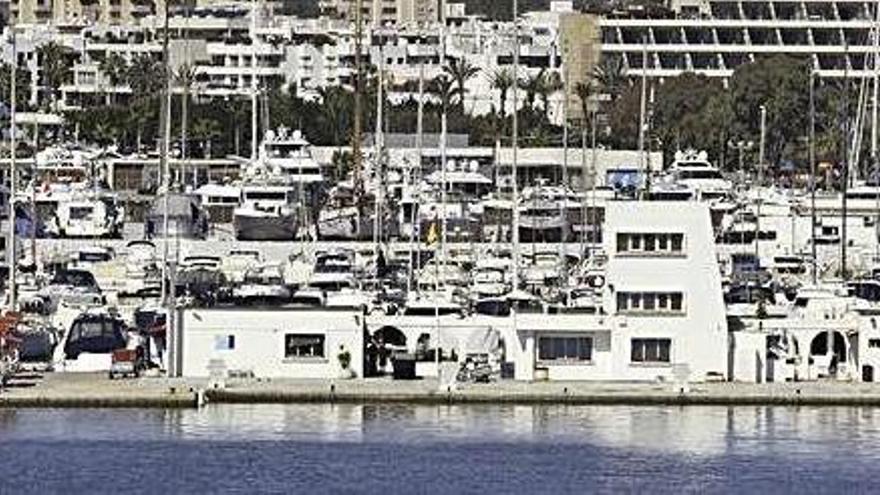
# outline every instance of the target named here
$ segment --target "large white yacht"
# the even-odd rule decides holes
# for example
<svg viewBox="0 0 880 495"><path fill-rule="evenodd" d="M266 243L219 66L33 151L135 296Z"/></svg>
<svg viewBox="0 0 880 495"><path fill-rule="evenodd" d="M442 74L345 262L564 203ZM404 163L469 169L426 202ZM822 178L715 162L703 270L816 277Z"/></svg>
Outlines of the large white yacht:
<svg viewBox="0 0 880 495"><path fill-rule="evenodd" d="M308 143L299 131L290 132L282 127L278 132L268 131L261 145L257 160L245 166L240 190L241 194L240 205L233 212L233 221L237 240L291 240L295 238L298 230L306 221L303 214L316 186L323 181L319 163L311 156Z"/></svg>
<svg viewBox="0 0 880 495"><path fill-rule="evenodd" d="M674 161L665 177L652 187L658 193L664 192L670 194L675 191L680 195L687 195L689 199L699 199L708 201L725 199L731 194L733 187L731 181L725 178L719 169L709 162L707 153L703 151L686 150L676 152Z"/></svg>
<svg viewBox="0 0 880 495"><path fill-rule="evenodd" d="M241 204L233 211L233 218L236 240L292 240L296 237L299 220L298 210L293 200L294 193L290 186L267 183L263 184L253 183L242 186L241 191Z"/></svg>

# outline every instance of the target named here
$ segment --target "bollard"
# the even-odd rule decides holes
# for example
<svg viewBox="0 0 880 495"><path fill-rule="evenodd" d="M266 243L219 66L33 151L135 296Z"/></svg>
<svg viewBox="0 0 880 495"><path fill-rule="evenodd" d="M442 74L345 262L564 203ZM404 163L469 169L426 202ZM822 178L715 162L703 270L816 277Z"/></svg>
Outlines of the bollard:
<svg viewBox="0 0 880 495"><path fill-rule="evenodd" d="M335 402L335 393L336 389L335 384L331 383L330 386L330 401L331 403Z"/></svg>

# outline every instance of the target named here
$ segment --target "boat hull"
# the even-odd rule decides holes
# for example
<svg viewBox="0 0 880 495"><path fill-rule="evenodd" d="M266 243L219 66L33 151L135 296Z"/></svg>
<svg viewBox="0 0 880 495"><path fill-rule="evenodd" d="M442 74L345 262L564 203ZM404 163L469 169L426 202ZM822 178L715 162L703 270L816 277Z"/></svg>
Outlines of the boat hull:
<svg viewBox="0 0 880 495"><path fill-rule="evenodd" d="M250 241L272 241L295 240L297 232L297 220L294 214L274 216L259 216L235 215L233 223L236 237L237 240Z"/></svg>
<svg viewBox="0 0 880 495"><path fill-rule="evenodd" d="M368 240L372 238L373 234L373 223L372 219L364 215L360 215L355 211L348 213L340 213L329 215L322 215L318 222L318 235L321 240Z"/></svg>

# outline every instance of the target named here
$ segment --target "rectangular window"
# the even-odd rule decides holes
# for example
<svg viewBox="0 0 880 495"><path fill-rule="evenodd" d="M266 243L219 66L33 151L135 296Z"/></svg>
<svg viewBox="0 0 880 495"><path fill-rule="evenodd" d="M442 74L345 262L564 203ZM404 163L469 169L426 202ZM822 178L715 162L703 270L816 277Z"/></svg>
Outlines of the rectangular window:
<svg viewBox="0 0 880 495"><path fill-rule="evenodd" d="M325 335L321 334L285 334L285 358L326 358L325 345Z"/></svg>
<svg viewBox="0 0 880 495"><path fill-rule="evenodd" d="M680 293L674 293L670 295L670 302L671 300L670 308L672 311L679 312L683 310L683 295Z"/></svg>
<svg viewBox="0 0 880 495"><path fill-rule="evenodd" d="M683 252L683 234L673 234L670 236L671 244L671 251L674 253L679 253Z"/></svg>
<svg viewBox="0 0 880 495"><path fill-rule="evenodd" d="M631 362L636 363L670 363L671 339L660 339L638 338L631 340Z"/></svg>
<svg viewBox="0 0 880 495"><path fill-rule="evenodd" d="M670 308L668 303L669 299L669 295L664 293L657 294L657 308L660 310L665 310Z"/></svg>
<svg viewBox="0 0 880 495"><path fill-rule="evenodd" d="M684 313L683 302L683 294L679 292L628 292L622 291L617 293L617 312L627 314L653 316L680 315Z"/></svg>
<svg viewBox="0 0 880 495"><path fill-rule="evenodd" d="M620 313L620 311L626 311L628 308L628 293L617 293L617 309Z"/></svg>
<svg viewBox="0 0 880 495"><path fill-rule="evenodd" d="M868 347L871 348L880 348L880 339L879 339L873 338L875 339L869 339L868 342Z"/></svg>
<svg viewBox="0 0 880 495"><path fill-rule="evenodd" d="M679 255L683 253L683 243L684 235L676 233L617 233L617 253L652 255L674 254Z"/></svg>
<svg viewBox="0 0 880 495"><path fill-rule="evenodd" d="M538 344L539 361L591 361L592 357L592 338L586 337L540 337Z"/></svg>
<svg viewBox="0 0 880 495"><path fill-rule="evenodd" d="M216 335L215 338L215 350L235 350L235 335Z"/></svg>
<svg viewBox="0 0 880 495"><path fill-rule="evenodd" d="M629 235L624 233L617 233L617 253L624 253L629 251L628 245L629 239Z"/></svg>

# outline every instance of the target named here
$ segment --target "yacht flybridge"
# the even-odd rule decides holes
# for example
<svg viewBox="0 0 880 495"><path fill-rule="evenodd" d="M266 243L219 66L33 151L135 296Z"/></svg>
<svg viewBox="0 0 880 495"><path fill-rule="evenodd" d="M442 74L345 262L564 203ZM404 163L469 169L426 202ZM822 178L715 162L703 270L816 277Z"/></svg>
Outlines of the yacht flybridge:
<svg viewBox="0 0 880 495"><path fill-rule="evenodd" d="M299 228L303 227L307 220L304 214L307 205L311 203L317 188L323 181L319 164L311 155L308 142L304 139L300 131L289 132L282 128L277 133L268 131L261 145L258 160L244 165L242 181L240 185L240 205L232 211L236 240L295 240Z"/></svg>

